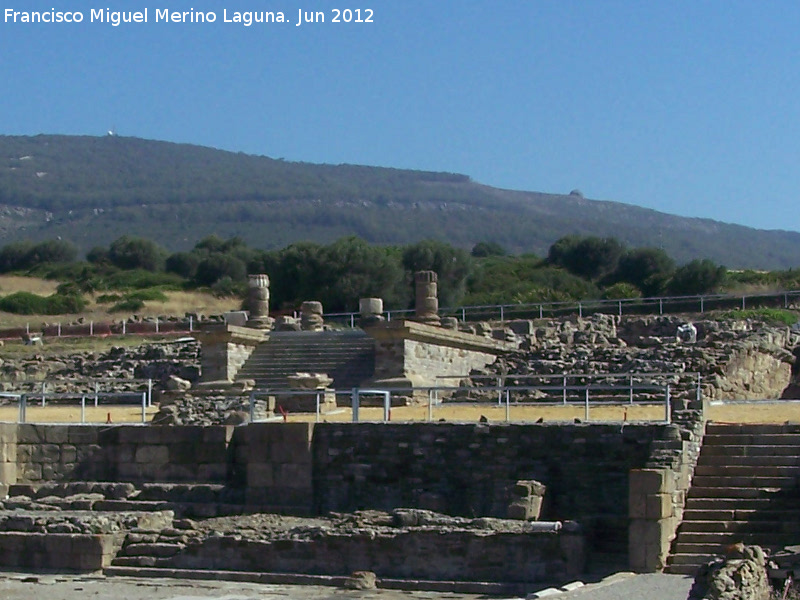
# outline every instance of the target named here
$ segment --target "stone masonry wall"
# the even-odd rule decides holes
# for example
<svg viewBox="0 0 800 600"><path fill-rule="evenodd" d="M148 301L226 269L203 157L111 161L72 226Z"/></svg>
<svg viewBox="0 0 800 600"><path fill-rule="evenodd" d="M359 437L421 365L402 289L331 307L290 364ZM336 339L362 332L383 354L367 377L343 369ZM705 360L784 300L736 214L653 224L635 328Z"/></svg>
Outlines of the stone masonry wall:
<svg viewBox="0 0 800 600"><path fill-rule="evenodd" d="M666 431L664 425L504 425L483 425L426 423L404 424L345 424L323 423L316 425L313 444L315 509L321 512L418 507L466 517L485 516L505 517L512 485L521 478L538 480L547 486L541 518L545 520L573 519L585 526L590 550L622 554L627 552L629 470L644 467L650 455L651 441L663 437Z"/></svg>
<svg viewBox="0 0 800 600"><path fill-rule="evenodd" d="M228 478L231 459L227 447L234 428L221 426L211 427L187 426L183 427L93 426L79 425L69 426L22 424L16 427L15 453L9 448L10 456L16 456L16 471L12 482L31 483L78 480L143 482L196 482L225 483Z"/></svg>

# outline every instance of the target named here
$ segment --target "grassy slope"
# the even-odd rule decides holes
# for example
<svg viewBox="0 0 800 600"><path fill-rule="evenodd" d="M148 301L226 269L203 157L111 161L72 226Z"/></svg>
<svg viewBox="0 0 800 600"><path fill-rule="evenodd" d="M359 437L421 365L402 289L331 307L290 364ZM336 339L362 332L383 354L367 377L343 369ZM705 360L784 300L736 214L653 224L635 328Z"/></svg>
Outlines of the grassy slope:
<svg viewBox="0 0 800 600"><path fill-rule="evenodd" d="M464 175L342 165L311 165L220 151L202 147L129 138L60 136L0 137L0 232L7 241L28 238L39 240L63 236L84 248L107 244L125 233L150 237L171 250L187 249L211 232L225 237L239 235L256 248L276 248L301 239L327 242L351 233L377 243L400 244L434 237L468 248L479 241L497 241L511 251L544 254L555 239L567 234L613 235L634 246L661 246L679 261L707 257L730 267L787 268L800 265L800 233L756 230L707 220L683 218L620 203L590 201L577 196L501 190L472 182Z"/></svg>

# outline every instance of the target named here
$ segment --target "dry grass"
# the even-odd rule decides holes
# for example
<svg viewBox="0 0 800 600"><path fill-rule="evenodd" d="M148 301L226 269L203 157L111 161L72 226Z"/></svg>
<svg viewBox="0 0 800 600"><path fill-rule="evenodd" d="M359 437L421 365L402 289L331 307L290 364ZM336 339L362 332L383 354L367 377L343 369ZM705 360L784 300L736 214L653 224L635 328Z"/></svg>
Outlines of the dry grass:
<svg viewBox="0 0 800 600"><path fill-rule="evenodd" d="M664 406L646 405L591 407L590 419L586 421L584 406L515 406L511 405L509 413L511 422L534 422L540 418L546 422L570 423L577 418L584 422L620 422L662 421L664 417ZM710 407L707 415L710 420L719 422L754 423L771 423L800 422L800 403L789 402L780 404L719 405ZM432 421L443 419L447 422L476 422L483 416L495 423L506 421L505 407L486 404L446 403L432 408ZM112 423L141 423L141 407L129 405L111 405L95 407L87 404L85 414L86 423L106 423L110 414ZM74 405L51 405L44 407L29 405L27 409L27 421L45 423L78 423L81 417L80 405L76 401ZM391 408L391 422L423 422L428 420L428 406L415 405ZM340 408L333 412L321 415L321 422L352 422L351 408ZM383 421L383 408L362 407L359 413L360 421ZM14 405L0 407L0 422L17 422L19 409ZM288 415L288 422L313 422L316 417L313 413L294 413ZM158 410L154 407L146 410L148 420Z"/></svg>
<svg viewBox="0 0 800 600"><path fill-rule="evenodd" d="M46 296L55 292L59 282L30 277L10 275L0 275L0 294L7 295L18 292L28 292Z"/></svg>
<svg viewBox="0 0 800 600"><path fill-rule="evenodd" d="M85 423L107 423L110 417L111 423L117 424L124 423L141 423L141 406L123 405L109 405L96 407L87 405L85 411ZM81 423L81 409L78 402L74 405L50 405L45 407L29 405L26 410L26 421L34 423ZM17 405L0 407L0 422L17 422L19 418L19 411ZM158 410L154 407L146 409L147 421Z"/></svg>
<svg viewBox="0 0 800 600"><path fill-rule="evenodd" d="M241 300L237 298L219 298L207 293L192 291L170 291L165 293L167 300L163 302L147 301L142 309L135 312L137 316L146 317L169 316L182 316L188 313L207 315L221 314L228 311L237 310L241 307ZM19 315L0 311L0 328L30 326L34 331L44 324L73 322L81 318L87 321L102 322L118 322L129 318L132 314L108 312L113 304L98 304L93 297L87 297L89 303L86 309L79 314L63 315ZM46 296L55 292L59 282L19 276L0 276L0 295L8 295L15 292L24 291Z"/></svg>
<svg viewBox="0 0 800 600"><path fill-rule="evenodd" d="M665 414L663 405L647 405L590 407L589 419L587 421L584 407L572 405L564 406L510 405L509 420L513 422L534 422L541 418L546 422L572 422L577 418L584 422L663 421ZM708 419L718 422L764 423L800 422L800 403L786 403L781 404L745 405L722 405L709 407ZM483 415L491 422L506 422L506 411L505 406L445 403L432 409L431 420L436 421L443 419L448 422L477 422ZM391 420L395 422L421 422L429 419L427 406L416 406L392 407ZM320 420L326 422L352 422L352 411L348 408L341 408L332 413L321 415ZM360 421L383 421L383 408L360 408L359 415ZM315 414L289 414L288 420L294 422L307 422L316 420Z"/></svg>

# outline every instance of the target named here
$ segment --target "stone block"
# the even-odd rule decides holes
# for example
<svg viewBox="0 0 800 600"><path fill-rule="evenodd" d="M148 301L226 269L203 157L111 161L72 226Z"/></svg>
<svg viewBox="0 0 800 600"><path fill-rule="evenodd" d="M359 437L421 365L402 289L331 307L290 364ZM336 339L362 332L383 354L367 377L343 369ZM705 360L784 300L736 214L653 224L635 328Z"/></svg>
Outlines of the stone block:
<svg viewBox="0 0 800 600"><path fill-rule="evenodd" d="M310 465L290 463L285 463L276 466L274 474L276 486L292 489L312 490L312 470Z"/></svg>
<svg viewBox="0 0 800 600"><path fill-rule="evenodd" d="M44 441L51 444L63 444L68 442L68 436L69 426L59 425L47 425L43 427Z"/></svg>
<svg viewBox="0 0 800 600"><path fill-rule="evenodd" d="M13 484L17 482L17 464L14 462L4 462L0 464L0 483L5 484Z"/></svg>
<svg viewBox="0 0 800 600"><path fill-rule="evenodd" d="M256 463L251 463L247 465L247 487L270 487L274 485L275 481L275 469L272 464Z"/></svg>
<svg viewBox="0 0 800 600"><path fill-rule="evenodd" d="M137 447L135 453L135 463L145 463L162 465L169 462L169 448L165 445L144 445Z"/></svg>
<svg viewBox="0 0 800 600"><path fill-rule="evenodd" d="M670 472L665 469L632 469L629 474L629 485L632 494L641 494L645 495L671 492L669 481Z"/></svg>
<svg viewBox="0 0 800 600"><path fill-rule="evenodd" d="M18 444L36 444L44 442L44 436L40 426L32 424L21 424L18 426L17 437Z"/></svg>
<svg viewBox="0 0 800 600"><path fill-rule="evenodd" d="M653 494L646 496L646 518L652 520L658 520L667 518L673 516L672 494Z"/></svg>
<svg viewBox="0 0 800 600"><path fill-rule="evenodd" d="M77 450L75 446L70 444L63 444L61 447L60 458L61 463L75 463L77 459Z"/></svg>
<svg viewBox="0 0 800 600"><path fill-rule="evenodd" d="M28 463L21 466L21 469L18 470L18 478L25 482L32 482L41 481L42 477L42 465L37 463ZM10 465L12 463L5 463Z"/></svg>
<svg viewBox="0 0 800 600"><path fill-rule="evenodd" d="M199 465L197 471L197 477L198 481L217 482L223 482L228 480L228 467L226 463L209 463Z"/></svg>
<svg viewBox="0 0 800 600"><path fill-rule="evenodd" d="M68 442L75 445L96 444L98 440L98 429L96 426L82 425L76 425L68 427Z"/></svg>
<svg viewBox="0 0 800 600"><path fill-rule="evenodd" d="M13 444L17 443L17 432L19 425L15 423L0 423L0 444L4 443Z"/></svg>
<svg viewBox="0 0 800 600"><path fill-rule="evenodd" d="M17 446L16 442L12 443L0 443L0 463L9 462L16 462L17 458Z"/></svg>

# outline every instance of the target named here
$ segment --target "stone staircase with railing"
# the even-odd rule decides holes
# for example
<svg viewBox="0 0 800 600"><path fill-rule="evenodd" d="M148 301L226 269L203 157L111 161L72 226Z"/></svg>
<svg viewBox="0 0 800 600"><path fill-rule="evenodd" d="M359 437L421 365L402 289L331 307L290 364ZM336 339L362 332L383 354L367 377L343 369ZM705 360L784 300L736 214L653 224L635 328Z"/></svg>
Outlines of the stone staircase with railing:
<svg viewBox="0 0 800 600"><path fill-rule="evenodd" d="M727 547L735 543L756 544L773 551L800 542L800 488L797 483L800 472L800 424L721 424L709 423L686 502L682 520L665 571L678 574L694 574L701 565L725 553Z"/></svg>
<svg viewBox="0 0 800 600"><path fill-rule="evenodd" d="M300 372L325 373L333 379L332 387L339 389L348 389L359 386L373 376L375 367L375 341L361 330L310 332L272 332L268 340L258 345L236 376L236 380L253 379L258 389L288 389L287 376Z"/></svg>

